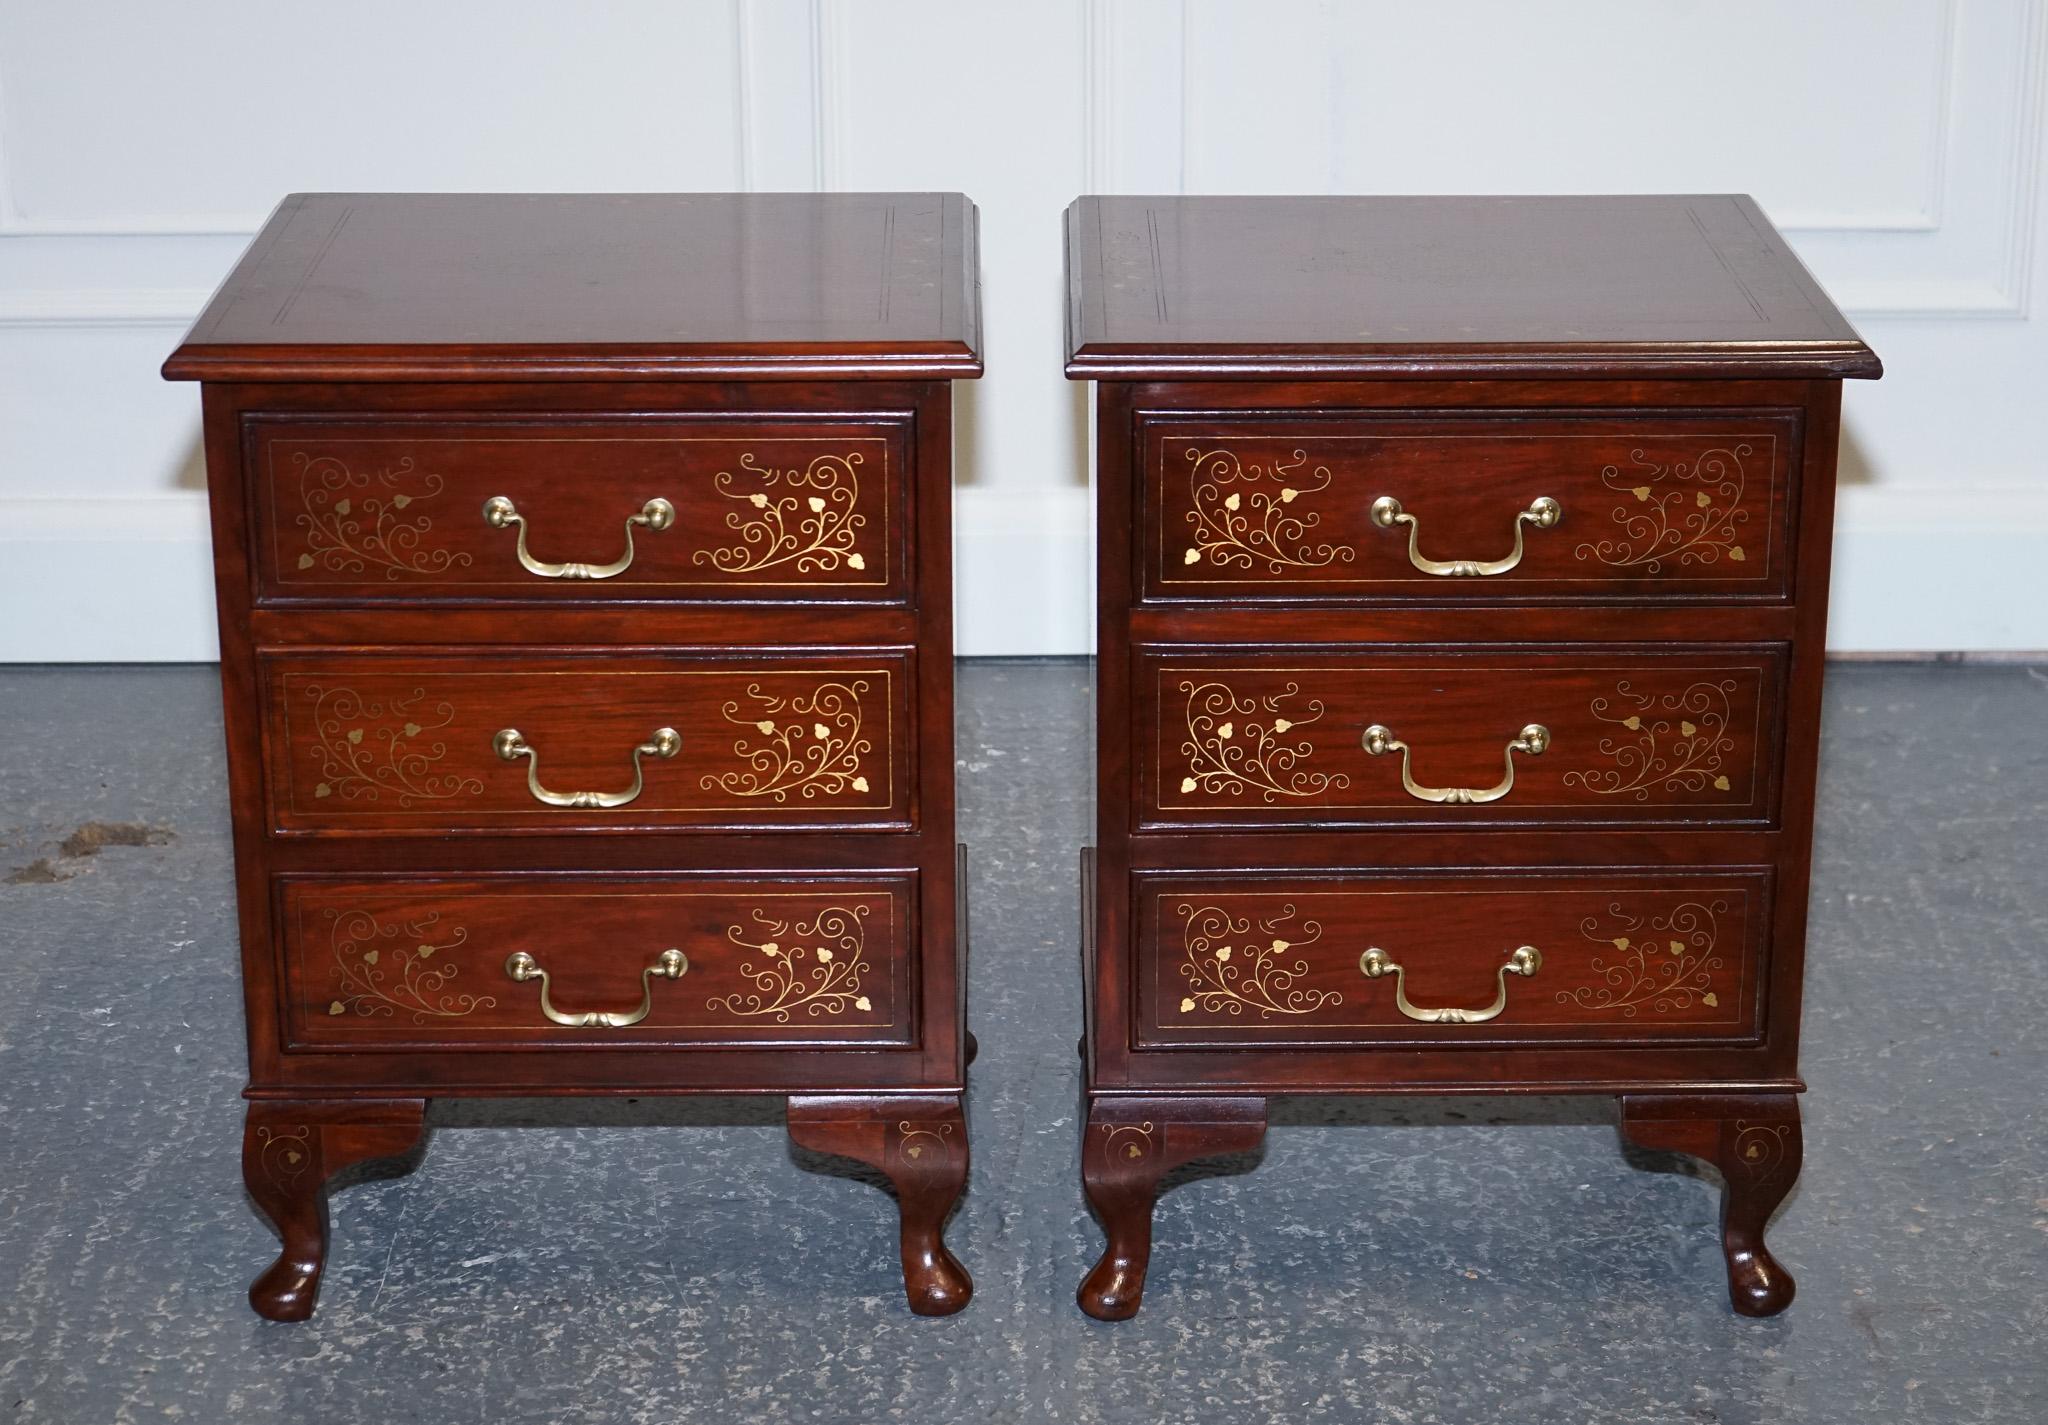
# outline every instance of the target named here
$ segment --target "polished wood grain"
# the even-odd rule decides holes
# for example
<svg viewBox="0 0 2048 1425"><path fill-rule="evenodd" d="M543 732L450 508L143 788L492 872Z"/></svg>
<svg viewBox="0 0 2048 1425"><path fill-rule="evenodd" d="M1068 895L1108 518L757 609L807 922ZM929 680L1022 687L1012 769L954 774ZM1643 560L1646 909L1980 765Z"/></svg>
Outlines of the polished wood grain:
<svg viewBox="0 0 2048 1425"><path fill-rule="evenodd" d="M1144 645L1135 651L1135 743L1151 753L1136 766L1140 828L1249 825L1300 827L1392 823L1430 827L1612 823L1765 824L1773 818L1784 650L1704 645L1681 650L1547 644L1431 652L1386 644L1282 652ZM1385 727L1408 746L1409 778L1421 792L1501 792L1495 800L1465 804L1421 799L1403 783L1401 751L1368 751L1368 728ZM1508 749L1532 723L1547 731L1547 742Z"/></svg>
<svg viewBox="0 0 2048 1425"><path fill-rule="evenodd" d="M414 1139L423 1102L438 1096L717 1094L797 1095L832 1117L907 1097L952 1125L964 1178L965 867L954 837L950 378L980 372L973 206L957 195L591 196L299 195L283 205L165 371L202 381L253 1126L308 1136L335 1170ZM259 1153L244 1159L250 1191L286 1233L287 1251L252 1299L268 1315L304 1317L326 1243L311 1171L280 1185ZM914 1302L965 1301L938 1255L904 1259ZM617 805L548 806L532 791L623 793L643 744L641 793ZM920 1176L906 1223L958 1190L950 1167ZM534 756L496 750L507 727Z"/></svg>
<svg viewBox="0 0 2048 1425"><path fill-rule="evenodd" d="M825 656L725 650L563 654L469 650L384 655L278 654L262 661L273 827L282 834L357 831L439 836L482 832L765 827L911 828L917 814L914 652L907 649L842 649ZM536 797L531 782L555 796L583 790L624 796L639 777L640 791L622 806L555 806ZM664 728L676 733L676 751L635 754ZM500 733L515 730L529 752L506 759L497 747Z"/></svg>
<svg viewBox="0 0 2048 1425"><path fill-rule="evenodd" d="M1146 463L1144 597L1149 600L1293 601L1326 604L1388 599L1499 602L1542 597L1583 600L1683 594L1783 598L1789 590L1789 471L1798 454L1798 413L1624 413L1603 417L1493 413L1366 415L1334 410L1313 417L1145 419L1138 434ZM1415 523L1380 524L1373 510L1389 498ZM1556 511L1547 524L1519 517L1547 499ZM1506 568L1481 574L1429 571L1462 563Z"/></svg>
<svg viewBox="0 0 2048 1425"><path fill-rule="evenodd" d="M850 380L969 377L981 373L974 206L959 194L550 194L304 193L286 197L164 369L171 379L356 381L531 380L659 374L699 378L773 379L824 374Z"/></svg>
<svg viewBox="0 0 2048 1425"><path fill-rule="evenodd" d="M906 548L909 431L901 421L637 416L566 419L269 418L249 421L246 431L256 507L258 600L263 604L405 600L411 603L646 600L905 603L909 587ZM544 565L626 566L602 577L564 577L530 569L518 556L523 532L531 561ZM492 501L510 501L524 526L491 523ZM668 502L665 527L650 527L642 512L654 500Z"/></svg>
<svg viewBox="0 0 2048 1425"><path fill-rule="evenodd" d="M1737 1309L1760 1314L1790 1301L1789 1277L1762 1246L1762 1226L1797 1174L1798 1047L1841 379L1880 367L1747 198L1084 199L1069 210L1069 375L1096 378L1097 764L1095 847L1083 864L1084 1086L1091 1119L1164 1103L1188 1118L1285 1093L1622 1094L1630 1137L1707 1156L1731 1176L1724 1245ZM1095 1315L1128 1315L1138 1294L1107 1289L1140 1260L1152 1200L1144 1173L1083 1154L1083 1179L1112 1243L1081 1297ZM1409 745L1417 787L1487 790L1516 768L1498 801L1425 803L1402 785L1396 751L1364 745L1375 722ZM1723 734L1660 677L1690 669L1730 701ZM1539 755L1505 750L1530 721L1554 734ZM1711 746L1729 763L1692 778L1689 755ZM1760 1124L1769 1161L1748 1172Z"/></svg>
<svg viewBox="0 0 2048 1425"><path fill-rule="evenodd" d="M1753 1040L1761 1019L1762 951L1770 898L1766 875L1691 872L1562 874L1547 868L1511 873L1406 872L1234 877L1146 874L1136 880L1137 1039L1140 1047L1370 1045L1466 1049L1522 1044ZM1504 998L1496 1017L1473 1023L1422 1023L1398 1010L1392 976L1367 977L1363 959L1376 948L1405 971L1399 987L1415 1007L1481 1011ZM1500 971L1523 945L1537 951L1538 965L1525 975Z"/></svg>
<svg viewBox="0 0 2048 1425"><path fill-rule="evenodd" d="M916 901L914 879L802 875L698 876L500 876L488 878L286 878L280 885L286 1040L291 1051L539 1046L585 1049L626 1045L648 1050L727 1045L814 1044L911 1045ZM550 1003L561 1014L647 1012L631 1027L561 1026L544 1015L539 985L512 977L508 961L523 952L550 973ZM678 975L646 974L670 948L684 956Z"/></svg>
<svg viewBox="0 0 2048 1425"><path fill-rule="evenodd" d="M1726 194L1637 196L1307 197L1082 197L1067 210L1069 376L1105 380L1180 379L1205 375L1484 376L1877 376L1881 366L1750 197Z"/></svg>

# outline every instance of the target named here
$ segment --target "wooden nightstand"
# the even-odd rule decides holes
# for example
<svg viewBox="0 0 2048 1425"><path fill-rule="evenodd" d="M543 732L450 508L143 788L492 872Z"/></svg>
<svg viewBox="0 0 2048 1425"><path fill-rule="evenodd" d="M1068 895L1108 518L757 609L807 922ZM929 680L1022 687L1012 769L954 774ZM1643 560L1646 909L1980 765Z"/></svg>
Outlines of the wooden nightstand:
<svg viewBox="0 0 2048 1425"><path fill-rule="evenodd" d="M1748 198L1082 198L1068 212L1070 377L1097 380L1099 806L1096 849L1084 862L1087 1096L1082 1175L1109 1241L1080 1298L1093 1316L1126 1317L1140 1305L1157 1184L1174 1164L1259 1143L1271 1094L1580 1092L1619 1095L1625 1136L1713 1160L1727 1179L1723 1241L1736 1310L1769 1315L1792 1300L1793 1280L1763 1246L1763 1228L1800 1168L1797 1047L1841 378L1878 376L1879 364Z"/></svg>
<svg viewBox="0 0 2048 1425"><path fill-rule="evenodd" d="M964 1306L972 1286L940 1237L966 1176L963 883L954 837L950 504L951 380L980 374L974 207L959 195L329 195L288 198L164 370L203 383L251 1071L243 1166L249 1193L282 1231L284 1254L250 1291L256 1310L278 1320L311 1314L327 1244L325 1184L355 1162L417 1153L426 1099L486 1094L786 1094L794 1139L880 1168L900 1191L905 1280L913 1310L936 1315Z"/></svg>

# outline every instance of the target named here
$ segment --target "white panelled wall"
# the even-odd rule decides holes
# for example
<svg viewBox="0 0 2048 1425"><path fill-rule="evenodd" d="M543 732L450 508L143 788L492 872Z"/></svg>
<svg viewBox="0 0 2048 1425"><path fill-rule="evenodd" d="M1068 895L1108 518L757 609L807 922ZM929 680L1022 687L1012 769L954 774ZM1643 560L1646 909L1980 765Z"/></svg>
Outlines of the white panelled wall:
<svg viewBox="0 0 2048 1425"><path fill-rule="evenodd" d="M156 368L276 199L289 190L962 189L980 204L988 377L960 387L960 646L968 654L1084 652L1090 635L1085 391L1062 380L1060 212L1079 192L1752 192L1887 361L1883 383L1848 383L1833 643L1838 650L2048 650L2048 324L2039 319L2048 0L1469 0L1427 7L1400 0L690 0L351 0L0 0L0 660L199 660L214 653L196 391L160 382Z"/></svg>

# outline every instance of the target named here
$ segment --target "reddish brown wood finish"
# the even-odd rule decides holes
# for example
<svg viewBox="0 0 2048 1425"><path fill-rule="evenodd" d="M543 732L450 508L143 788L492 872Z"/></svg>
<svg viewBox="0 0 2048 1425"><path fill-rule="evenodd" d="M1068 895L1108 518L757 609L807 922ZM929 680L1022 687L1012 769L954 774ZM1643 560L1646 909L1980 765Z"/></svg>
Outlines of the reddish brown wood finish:
<svg viewBox="0 0 2048 1425"><path fill-rule="evenodd" d="M1783 649L1701 646L1678 650L1605 646L1421 650L1406 646L1329 647L1272 652L1149 645L1135 649L1135 744L1152 752L1136 767L1141 829L1223 825L1319 826L1386 823L1432 826L1665 822L1768 825L1774 812ZM1464 805L1426 801L1406 789L1400 750L1368 751L1368 728L1383 725L1408 746L1409 777L1423 792L1507 790L1495 800ZM1548 733L1541 751L1507 750L1531 724Z"/></svg>
<svg viewBox="0 0 2048 1425"><path fill-rule="evenodd" d="M1622 1098L1622 1135L1635 1145L1692 1155L1716 1166L1723 1178L1722 1233L1731 1303L1739 1314L1762 1317L1777 1314L1791 1304L1797 1288L1793 1276L1769 1251L1763 1238L1766 1226L1795 1183L1802 1163L1803 1145L1798 1099L1792 1095L1684 1097L1629 1095Z"/></svg>
<svg viewBox="0 0 2048 1425"><path fill-rule="evenodd" d="M1470 377L1873 377L1880 364L1747 195L1630 196L1312 197L1086 197L1067 210L1069 376L1101 380Z"/></svg>
<svg viewBox="0 0 2048 1425"><path fill-rule="evenodd" d="M244 430L252 479L259 603L346 602L380 597L418 602L677 600L700 602L823 600L903 604L910 584L904 558L909 426L899 420L821 422L801 416L685 419L642 414L569 420L253 418ZM518 556L521 526L490 522L486 509L495 499L509 500L523 522L529 558L542 564L631 562L603 578L552 576L525 568ZM657 498L671 507L665 528L626 524Z"/></svg>
<svg viewBox="0 0 2048 1425"><path fill-rule="evenodd" d="M1797 456L1797 413L1704 414L1678 411L1566 417L1533 414L1355 415L1141 420L1139 439L1146 463L1144 599L1335 603L1391 599L1493 600L1622 598L1681 594L1783 598L1789 577L1787 474ZM1410 558L1411 526L1376 522L1374 505L1392 498L1413 521L1415 553L1427 561L1516 562L1496 574L1427 573ZM1518 521L1517 516L1546 498L1557 506L1553 523Z"/></svg>
<svg viewBox="0 0 2048 1425"><path fill-rule="evenodd" d="M279 833L363 832L436 835L465 832L826 827L908 830L916 824L916 678L913 649L847 649L825 655L727 647L626 653L454 650L425 653L273 655L262 659L272 825ZM617 807L559 806L535 797L532 779L547 793L625 793L634 785L636 766L642 789ZM666 727L677 735L673 754L634 753ZM505 758L496 743L506 729L517 731L528 753Z"/></svg>
<svg viewBox="0 0 2048 1425"><path fill-rule="evenodd" d="M288 200L165 370L203 387L253 1124L341 1123L316 1135L336 1166L396 1142L390 1105L448 1095L748 1093L808 1099L957 1098L964 1088L964 865L953 836L950 377L979 374L972 206L958 196L600 197L305 195ZM307 1313L320 1252L310 1198L265 1182L260 1154L247 1162L251 1189L287 1229L286 1261L257 1299L264 1311ZM517 560L518 526L482 518L491 495L513 500L535 561L601 563L624 554L625 519L657 496L675 507L669 528L635 527L633 563L613 578L543 578ZM526 781L536 758L542 790L620 792L631 782L633 748L665 725L679 734L676 756L644 755L642 794L618 808L542 806ZM749 525L773 517L820 548L750 570L720 566L713 542L763 552ZM558 1025L541 1014L538 977L513 980L505 962L521 950L549 973L550 1002L564 1014L649 1015L631 1026ZM816 450L863 456L849 501L808 474ZM346 470L308 507L298 456ZM842 743L856 764L811 775L814 748ZM509 726L536 755L502 760L493 739ZM323 716L314 685L356 700ZM806 999L769 1007L788 975Z"/></svg>
<svg viewBox="0 0 2048 1425"><path fill-rule="evenodd" d="M834 1097L791 1097L788 1107L788 1131L794 1143L809 1150L854 1159L885 1174L896 1191L900 1221L900 1253L907 1297L913 1313L930 1316L949 1315L964 1308L973 1293L972 1279L943 1242L943 1226L966 1187L970 1155L960 1097L854 1099Z"/></svg>
<svg viewBox="0 0 2048 1425"><path fill-rule="evenodd" d="M1068 212L1070 376L1096 378L1098 826L1084 891L1087 1092L1093 1116L1167 1099L1184 1113L1279 1093L1607 1093L1664 1104L1631 1120L1683 1119L1688 1150L1724 1155L1723 1123L1783 1124L1794 1095L1841 376L1876 376L1880 366L1746 198L1562 199L1083 199ZM1728 1220L1739 1310L1770 1310L1790 1299L1760 1231L1797 1169L1796 1127L1774 1173L1732 1193ZM1409 745L1420 786L1489 788L1503 777L1506 742L1532 721L1554 734L1541 756L1515 755L1515 786L1493 803L1424 803L1402 789L1398 754L1366 755L1363 729L1379 722ZM1424 559L1494 561L1510 553L1515 513L1547 494L1562 507L1556 524L1523 529L1524 558L1500 574L1427 575L1408 562L1408 529L1372 521L1382 494L1418 519ZM1398 964L1417 1009L1504 1007L1494 1019L1423 1023L1397 1011L1391 974L1362 973L1370 946ZM1700 672L1731 698L1724 739L1685 700ZM1698 480L1709 451L1745 445L1740 480ZM1713 951L1658 926L1702 925L1690 904L1711 912ZM1522 943L1545 957L1535 976L1499 973ZM1711 745L1724 762L1693 779L1686 750ZM1202 490L1216 449L1233 479ZM1667 766L1632 787L1631 756ZM1636 990L1690 978L1692 996ZM1225 682L1228 705L1203 702L1209 680Z"/></svg>
<svg viewBox="0 0 2048 1425"><path fill-rule="evenodd" d="M423 1100L331 1102L251 1102L246 1113L243 1153L243 1180L252 1199L281 1235L280 1257L251 1286L248 1299L259 1314L274 1321L302 1321L314 1311L329 1243L328 1190L337 1176L360 1166L388 1164L409 1172L425 1149Z"/></svg>

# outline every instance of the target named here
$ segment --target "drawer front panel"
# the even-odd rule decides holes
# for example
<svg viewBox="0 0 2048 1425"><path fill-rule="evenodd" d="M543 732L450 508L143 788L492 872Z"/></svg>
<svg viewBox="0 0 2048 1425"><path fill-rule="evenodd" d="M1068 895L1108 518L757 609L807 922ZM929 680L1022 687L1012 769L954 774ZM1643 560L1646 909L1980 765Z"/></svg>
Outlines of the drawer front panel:
<svg viewBox="0 0 2048 1425"><path fill-rule="evenodd" d="M285 968L286 1042L303 1049L556 1045L595 1048L831 1042L894 1046L912 1042L916 886L914 876L821 877L741 875L622 877L573 876L490 879L286 879L280 884L278 925ZM570 1020L606 1015L608 1022L563 1024L549 1010Z"/></svg>
<svg viewBox="0 0 2048 1425"><path fill-rule="evenodd" d="M271 825L279 832L445 833L595 829L818 828L909 829L916 824L911 651L865 649L818 656L663 654L589 658L518 655L272 657L263 661Z"/></svg>
<svg viewBox="0 0 2048 1425"><path fill-rule="evenodd" d="M1534 873L1136 876L1139 1043L1161 1046L1300 1046L1305 1042L1458 1046L1590 1041L1753 1038L1758 1028L1769 882L1766 871L1542 874Z"/></svg>
<svg viewBox="0 0 2048 1425"><path fill-rule="evenodd" d="M1796 466L1799 427L1796 414L1742 412L1598 419L1547 415L1152 419L1141 430L1145 488L1142 596L1149 600L1293 600L1332 603L1401 599L1455 600L1640 597L1665 595L1786 597L1790 590L1790 473Z"/></svg>
<svg viewBox="0 0 2048 1425"><path fill-rule="evenodd" d="M1395 822L1428 825L1654 822L1766 823L1776 816L1783 649L1745 647L1666 652L1604 647L1557 653L1403 652L1377 648L1256 653L1140 649L1136 656L1138 772L1137 825L1158 828L1210 825L1313 826Z"/></svg>
<svg viewBox="0 0 2048 1425"><path fill-rule="evenodd" d="M753 419L686 422L672 418L592 417L414 422L255 418L247 425L260 601L461 600L907 601L906 545L908 442L906 424Z"/></svg>

